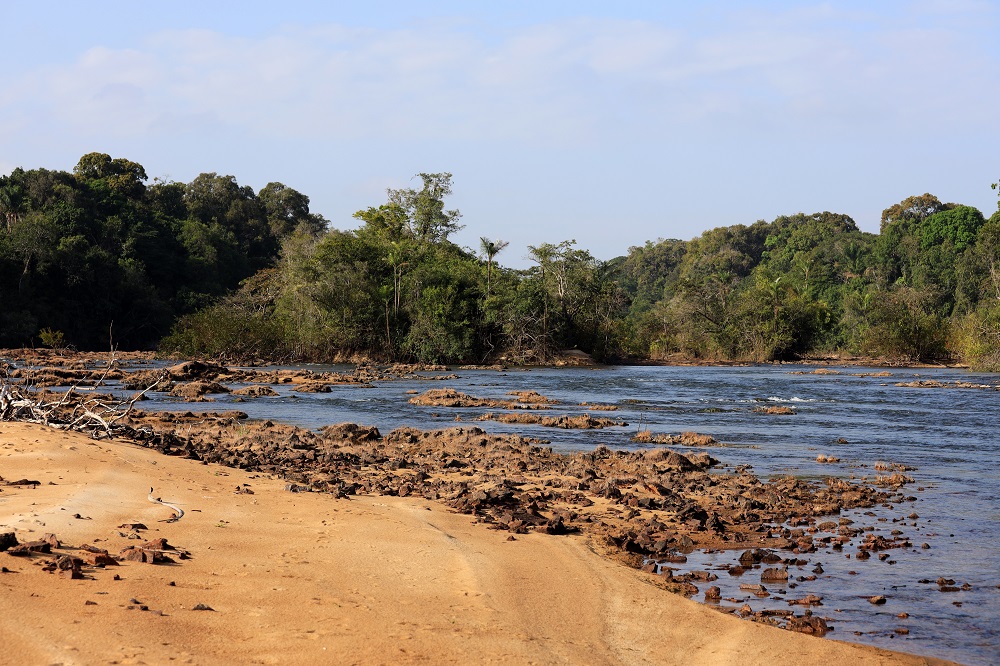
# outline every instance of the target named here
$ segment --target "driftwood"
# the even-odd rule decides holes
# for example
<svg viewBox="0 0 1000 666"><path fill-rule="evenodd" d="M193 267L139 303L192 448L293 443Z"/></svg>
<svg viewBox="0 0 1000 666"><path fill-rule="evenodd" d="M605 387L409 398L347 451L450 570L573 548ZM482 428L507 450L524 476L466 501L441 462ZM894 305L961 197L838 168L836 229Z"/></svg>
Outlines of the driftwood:
<svg viewBox="0 0 1000 666"><path fill-rule="evenodd" d="M14 384L5 372L0 377L0 421L35 423L58 429L74 430L88 433L93 437L136 437L136 429L119 422L129 415L137 402L156 385L155 383L127 398L116 398L110 395L98 394L84 396L78 392L79 385L74 385L61 394L40 391ZM102 377L101 382L113 366L113 359Z"/></svg>

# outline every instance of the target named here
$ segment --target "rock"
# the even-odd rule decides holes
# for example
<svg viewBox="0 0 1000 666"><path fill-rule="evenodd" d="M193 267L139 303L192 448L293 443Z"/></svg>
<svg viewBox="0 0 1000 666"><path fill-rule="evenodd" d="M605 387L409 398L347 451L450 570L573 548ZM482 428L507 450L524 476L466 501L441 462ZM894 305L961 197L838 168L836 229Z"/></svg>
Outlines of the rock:
<svg viewBox="0 0 1000 666"><path fill-rule="evenodd" d="M215 382L194 381L189 383L175 385L170 392L170 396L192 399L201 397L207 394L214 394L229 393L230 391L227 387Z"/></svg>
<svg viewBox="0 0 1000 666"><path fill-rule="evenodd" d="M148 550L175 550L177 549L167 543L167 539L163 538L159 538L144 543L139 546L140 548Z"/></svg>
<svg viewBox="0 0 1000 666"><path fill-rule="evenodd" d="M883 595L877 595L868 598L869 603L876 605L883 605L887 602L887 598Z"/></svg>
<svg viewBox="0 0 1000 666"><path fill-rule="evenodd" d="M0 534L0 552L6 551L10 548L19 545L14 532L4 532Z"/></svg>
<svg viewBox="0 0 1000 666"><path fill-rule="evenodd" d="M820 636L824 635L830 630L824 619L813 615L808 616L788 618L787 629L798 632L803 633Z"/></svg>
<svg viewBox="0 0 1000 666"><path fill-rule="evenodd" d="M822 605L822 597L812 594L810 594L803 598L794 600L789 600L786 602L790 605L815 606Z"/></svg>
<svg viewBox="0 0 1000 666"><path fill-rule="evenodd" d="M332 392L331 386L327 383L322 381L305 381L295 386L293 390L304 393L328 393Z"/></svg>
<svg viewBox="0 0 1000 666"><path fill-rule="evenodd" d="M221 366L192 360L183 362L179 364L166 368L165 371L169 377L175 380L182 380L186 381L199 379L214 378L227 372L227 369Z"/></svg>
<svg viewBox="0 0 1000 666"><path fill-rule="evenodd" d="M84 552L81 558L87 565L96 566L102 567L107 566L117 566L118 562L115 558L111 556L107 550L102 549L86 544L82 544L78 549Z"/></svg>
<svg viewBox="0 0 1000 666"><path fill-rule="evenodd" d="M199 603L193 606L191 610L196 611L213 611L215 610L211 607L203 603Z"/></svg>
<svg viewBox="0 0 1000 666"><path fill-rule="evenodd" d="M130 546L120 551L120 558L127 561L155 564L173 562L173 560L157 550L147 550L140 547Z"/></svg>
<svg viewBox="0 0 1000 666"><path fill-rule="evenodd" d="M63 555L56 561L56 568L60 577L64 577L72 579L79 579L83 578L81 568L82 560L68 555Z"/></svg>
<svg viewBox="0 0 1000 666"><path fill-rule="evenodd" d="M563 516L556 516L553 518L548 520L543 530L548 534L555 535L562 535L567 534L571 531L564 523Z"/></svg>
<svg viewBox="0 0 1000 666"><path fill-rule="evenodd" d="M47 554L51 553L51 544L45 541L37 540L35 541L27 542L9 548L6 552L10 555L19 556L29 556L34 553L40 553Z"/></svg>
<svg viewBox="0 0 1000 666"><path fill-rule="evenodd" d="M792 408L785 406L772 406L758 407L753 410L754 412L769 415L794 415L797 413Z"/></svg>
<svg viewBox="0 0 1000 666"><path fill-rule="evenodd" d="M251 385L232 391L232 395L247 397L275 397L281 395L269 386L265 385Z"/></svg>
<svg viewBox="0 0 1000 666"><path fill-rule="evenodd" d="M786 569L772 568L767 568L762 571L760 579L762 583L765 582L783 582L788 580L788 573Z"/></svg>
<svg viewBox="0 0 1000 666"><path fill-rule="evenodd" d="M721 589L717 586L710 586L705 592L705 600L721 600Z"/></svg>
<svg viewBox="0 0 1000 666"><path fill-rule="evenodd" d="M753 584L740 584L739 587L740 590L754 592L766 591L766 589L763 585Z"/></svg>

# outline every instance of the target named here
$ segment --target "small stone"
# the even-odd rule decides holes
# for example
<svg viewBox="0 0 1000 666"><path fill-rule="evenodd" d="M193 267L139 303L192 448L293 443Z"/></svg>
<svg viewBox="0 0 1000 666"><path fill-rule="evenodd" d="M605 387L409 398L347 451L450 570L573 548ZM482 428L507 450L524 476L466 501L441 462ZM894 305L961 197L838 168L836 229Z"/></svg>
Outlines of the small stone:
<svg viewBox="0 0 1000 666"><path fill-rule="evenodd" d="M877 595L868 598L869 602L874 605L883 605L888 601L884 595Z"/></svg>
<svg viewBox="0 0 1000 666"><path fill-rule="evenodd" d="M214 611L214 609L206 604L198 603L191 610L198 611Z"/></svg>

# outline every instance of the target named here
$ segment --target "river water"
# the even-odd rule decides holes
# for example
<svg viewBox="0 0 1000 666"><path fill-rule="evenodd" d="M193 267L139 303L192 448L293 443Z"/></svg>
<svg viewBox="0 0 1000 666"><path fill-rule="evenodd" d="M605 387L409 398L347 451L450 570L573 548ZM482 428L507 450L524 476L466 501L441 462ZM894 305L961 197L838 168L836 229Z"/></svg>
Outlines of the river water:
<svg viewBox="0 0 1000 666"><path fill-rule="evenodd" d="M998 385L1000 376L945 369L894 369L891 377L853 376L883 369L837 368L839 374L807 374L815 368L784 365L739 367L616 367L495 371L456 370L457 380L411 379L381 383L373 387L334 386L331 393L305 394L275 385L281 396L236 403L234 396L217 396L215 403L185 403L159 394L141 405L144 409L241 410L254 417L314 428L345 421L377 426L383 434L399 426L433 429L453 426L457 416L467 423L485 410L419 407L408 402L413 392L446 387L481 397L503 398L508 391L534 390L561 402L545 414L581 414L584 402L616 405L617 411L592 413L629 422L627 427L577 431L488 421L475 424L490 432L515 432L548 440L559 451L590 450L600 445L629 449L640 448L628 440L640 428L659 433L694 431L712 435L727 447L706 449L729 469L748 463L758 476L791 475L805 479L874 477L876 461L905 464L914 481L901 491L916 501L842 514L882 535L900 529L913 543L913 549L893 549L888 561L848 559L852 546L841 552L819 549L801 571L790 570L792 578L809 575L818 562L825 570L813 581L802 581L763 600L739 590L739 582L756 583L749 572L741 580L719 570L724 605L788 610L787 600L815 593L824 603L812 610L835 628L828 638L869 644L972 664L1000 664L1000 390L960 388L903 388L893 384L917 379ZM740 551L691 555L683 570L718 568L734 562ZM793 407L795 415L763 415L753 409L771 404ZM954 579L958 592L941 592L935 580ZM872 595L885 595L887 604L875 606L867 601ZM314 370L351 371L343 366L306 366ZM841 459L833 465L816 462L820 454Z"/></svg>

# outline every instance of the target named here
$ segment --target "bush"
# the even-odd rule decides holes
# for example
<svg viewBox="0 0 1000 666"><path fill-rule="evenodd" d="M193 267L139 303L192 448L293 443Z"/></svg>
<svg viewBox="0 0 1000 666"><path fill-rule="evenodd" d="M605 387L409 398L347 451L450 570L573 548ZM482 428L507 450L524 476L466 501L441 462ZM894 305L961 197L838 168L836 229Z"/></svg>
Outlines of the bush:
<svg viewBox="0 0 1000 666"><path fill-rule="evenodd" d="M41 344L46 347L53 349L61 349L66 346L64 333L58 330L54 330L50 328L42 328L38 334Z"/></svg>

